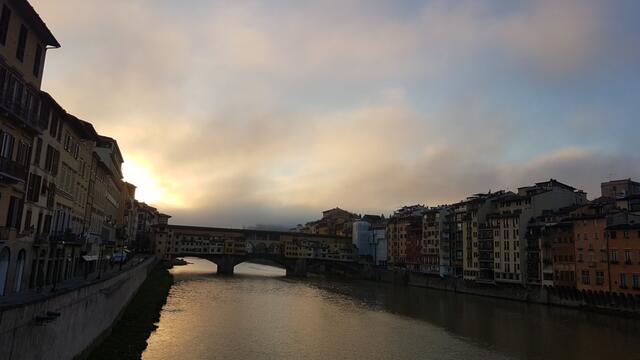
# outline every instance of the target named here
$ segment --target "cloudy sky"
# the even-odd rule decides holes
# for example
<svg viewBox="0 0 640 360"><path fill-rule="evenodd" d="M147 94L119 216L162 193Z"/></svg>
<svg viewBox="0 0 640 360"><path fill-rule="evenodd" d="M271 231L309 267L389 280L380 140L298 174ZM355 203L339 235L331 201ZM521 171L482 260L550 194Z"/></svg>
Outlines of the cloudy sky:
<svg viewBox="0 0 640 360"><path fill-rule="evenodd" d="M302 1L116 0L31 0L63 46L49 52L43 86L71 113L94 124L100 133L117 138L126 158L125 177L139 186L138 197L175 216L174 223L231 226L262 224L293 224L317 218L320 211L337 206L361 213L387 213L402 205L417 203L433 205L460 200L470 193L521 186L553 177L587 191L592 198L599 195L599 183L610 178L640 177L640 26L638 1L371 1L349 0Z"/></svg>

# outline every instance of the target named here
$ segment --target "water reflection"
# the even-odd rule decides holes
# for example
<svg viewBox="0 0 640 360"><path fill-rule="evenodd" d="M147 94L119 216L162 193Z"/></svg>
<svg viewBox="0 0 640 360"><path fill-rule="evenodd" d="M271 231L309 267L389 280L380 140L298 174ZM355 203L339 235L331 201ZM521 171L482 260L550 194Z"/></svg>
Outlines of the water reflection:
<svg viewBox="0 0 640 360"><path fill-rule="evenodd" d="M157 332L152 335L143 359L206 358L242 359L251 358L296 359L355 358L390 359L561 359L600 359L613 356L623 359L639 358L640 345L636 340L640 332L637 321L581 312L572 309L552 308L475 296L371 283L329 281L317 278L295 280L284 278L285 270L268 266L244 263L236 267L236 275L228 278L214 276L216 266L200 259L187 259L194 264L173 269L176 281L162 315Z"/></svg>

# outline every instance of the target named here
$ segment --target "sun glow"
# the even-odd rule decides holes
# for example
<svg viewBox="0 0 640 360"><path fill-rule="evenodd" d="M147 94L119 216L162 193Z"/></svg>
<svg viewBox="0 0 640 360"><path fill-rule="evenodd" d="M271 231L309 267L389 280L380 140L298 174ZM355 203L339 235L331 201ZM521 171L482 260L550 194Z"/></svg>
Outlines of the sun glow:
<svg viewBox="0 0 640 360"><path fill-rule="evenodd" d="M123 163L123 170L124 180L136 186L136 192L135 197L138 201L142 201L151 204L165 203L165 191L158 182L152 175L148 168L142 164L133 160L128 160Z"/></svg>

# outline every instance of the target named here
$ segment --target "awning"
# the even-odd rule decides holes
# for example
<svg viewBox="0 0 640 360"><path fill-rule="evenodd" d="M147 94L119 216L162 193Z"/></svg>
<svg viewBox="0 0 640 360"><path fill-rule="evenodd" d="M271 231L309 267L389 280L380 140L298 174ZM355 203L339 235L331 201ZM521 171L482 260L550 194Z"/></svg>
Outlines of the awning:
<svg viewBox="0 0 640 360"><path fill-rule="evenodd" d="M84 260L88 262L92 261L96 261L98 260L98 256L94 255L84 255L82 256L83 260Z"/></svg>

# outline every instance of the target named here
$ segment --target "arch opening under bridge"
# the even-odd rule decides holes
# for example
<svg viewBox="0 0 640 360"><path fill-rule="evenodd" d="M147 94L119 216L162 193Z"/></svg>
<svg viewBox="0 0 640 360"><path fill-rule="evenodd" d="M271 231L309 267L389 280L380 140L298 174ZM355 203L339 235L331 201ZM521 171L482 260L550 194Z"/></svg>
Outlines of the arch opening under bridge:
<svg viewBox="0 0 640 360"><path fill-rule="evenodd" d="M307 274L307 259L290 259L282 256L263 253L252 253L240 255L218 254L186 254L177 254L173 255L174 258L195 257L207 260L216 264L217 268L217 274L222 275L233 275L235 266L245 262L250 262L253 260L259 260L273 263L278 265L286 270L286 276L293 277L305 277Z"/></svg>

